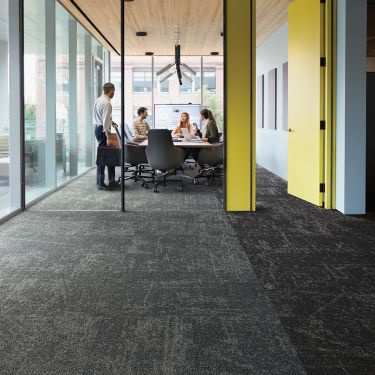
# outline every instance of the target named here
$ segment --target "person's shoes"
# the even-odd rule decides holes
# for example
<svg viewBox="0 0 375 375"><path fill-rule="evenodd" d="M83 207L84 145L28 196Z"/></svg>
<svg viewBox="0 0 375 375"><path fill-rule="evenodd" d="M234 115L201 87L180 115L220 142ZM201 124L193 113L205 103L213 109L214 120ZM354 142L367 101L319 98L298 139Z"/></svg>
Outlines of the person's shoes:
<svg viewBox="0 0 375 375"><path fill-rule="evenodd" d="M109 182L108 189L114 191L121 190L121 184L117 183L119 182L114 181L110 183Z"/></svg>
<svg viewBox="0 0 375 375"><path fill-rule="evenodd" d="M100 190L106 190L110 189L107 187L109 186L104 183L101 183L103 184L97 185L97 189Z"/></svg>

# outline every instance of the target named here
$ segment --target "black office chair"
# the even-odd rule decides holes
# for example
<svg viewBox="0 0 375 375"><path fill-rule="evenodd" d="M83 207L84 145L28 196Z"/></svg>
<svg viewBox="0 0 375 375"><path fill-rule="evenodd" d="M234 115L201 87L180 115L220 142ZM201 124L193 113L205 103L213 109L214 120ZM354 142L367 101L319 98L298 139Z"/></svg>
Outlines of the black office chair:
<svg viewBox="0 0 375 375"><path fill-rule="evenodd" d="M125 132L125 141L126 139L125 148L125 175L128 174L124 179L125 181L129 180L133 180L135 182L140 182L142 187L148 188L148 182L154 182L155 176L155 171L148 166L148 162L145 148L135 144L129 143L127 132ZM116 127L116 132L119 144L121 149L121 135Z"/></svg>
<svg viewBox="0 0 375 375"><path fill-rule="evenodd" d="M223 171L224 149L224 143L219 143L209 148L204 148L200 150L198 157L198 163L200 166L200 170L198 176L195 177L196 179L205 178L207 179L209 184L214 178L223 178Z"/></svg>
<svg viewBox="0 0 375 375"><path fill-rule="evenodd" d="M184 163L184 158L185 154L183 150L175 147L170 133L168 130L160 129L156 130L150 130L148 136L148 146L146 150L147 159L152 169L161 171L162 175L154 181L154 192L158 193L158 186L161 185L166 186L167 180L167 176L169 176L176 173L177 169ZM168 179L168 182L175 182L179 184L179 189L183 190L183 184L181 180L177 179Z"/></svg>

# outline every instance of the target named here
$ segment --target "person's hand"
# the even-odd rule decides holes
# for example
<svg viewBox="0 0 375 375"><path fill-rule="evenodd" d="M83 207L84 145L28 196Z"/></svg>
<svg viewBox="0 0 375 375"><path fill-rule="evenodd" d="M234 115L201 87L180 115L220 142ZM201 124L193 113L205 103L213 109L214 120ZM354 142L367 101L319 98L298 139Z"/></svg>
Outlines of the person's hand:
<svg viewBox="0 0 375 375"><path fill-rule="evenodd" d="M208 138L202 138L202 141L207 142L208 142Z"/></svg>
<svg viewBox="0 0 375 375"><path fill-rule="evenodd" d="M117 128L118 128L118 125L116 123L112 123L112 127Z"/></svg>

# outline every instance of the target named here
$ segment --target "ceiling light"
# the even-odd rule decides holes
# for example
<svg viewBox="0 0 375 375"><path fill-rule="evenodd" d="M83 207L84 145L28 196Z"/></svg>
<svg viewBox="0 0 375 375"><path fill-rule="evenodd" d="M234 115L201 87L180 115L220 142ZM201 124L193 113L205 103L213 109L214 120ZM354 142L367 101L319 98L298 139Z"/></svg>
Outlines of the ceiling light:
<svg viewBox="0 0 375 375"><path fill-rule="evenodd" d="M219 54L219 52L211 52L210 54L213 56L218 56Z"/></svg>
<svg viewBox="0 0 375 375"><path fill-rule="evenodd" d="M145 52L145 55L148 56L152 56L155 54L152 52Z"/></svg>
<svg viewBox="0 0 375 375"><path fill-rule="evenodd" d="M172 63L163 68L155 74L157 75L155 76L159 76L161 75L167 71L176 64Z"/></svg>
<svg viewBox="0 0 375 375"><path fill-rule="evenodd" d="M138 31L137 33L136 31L136 36L141 37L146 37L148 35L147 32L143 31Z"/></svg>
<svg viewBox="0 0 375 375"><path fill-rule="evenodd" d="M171 77L177 72L175 71L174 71L170 73L164 77L160 79L160 83L162 83Z"/></svg>
<svg viewBox="0 0 375 375"><path fill-rule="evenodd" d="M193 81L193 79L187 75L183 72L182 71L182 75L184 78L192 83Z"/></svg>
<svg viewBox="0 0 375 375"><path fill-rule="evenodd" d="M182 65L182 67L193 75L195 76L197 75L196 71L184 63L180 64Z"/></svg>

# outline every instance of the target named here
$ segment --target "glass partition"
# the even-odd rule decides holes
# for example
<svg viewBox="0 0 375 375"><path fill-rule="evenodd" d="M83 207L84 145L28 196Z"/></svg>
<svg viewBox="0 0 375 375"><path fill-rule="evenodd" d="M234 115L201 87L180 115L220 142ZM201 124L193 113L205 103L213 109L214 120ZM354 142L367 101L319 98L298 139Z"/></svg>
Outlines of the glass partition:
<svg viewBox="0 0 375 375"><path fill-rule="evenodd" d="M25 0L24 5L24 71L25 111L25 169L26 203L27 203L38 197L54 186L47 186L46 171L46 138L47 134L46 123L46 61L45 0Z"/></svg>
<svg viewBox="0 0 375 375"><path fill-rule="evenodd" d="M90 85L90 81L86 76L90 73L91 57L90 53L87 57L86 50L91 51L91 36L82 26L78 24L77 33L77 92L78 110L77 114L78 134L78 173L81 173L87 170L92 164L92 155L91 157L93 138L92 133L91 104L89 92L87 86Z"/></svg>
<svg viewBox="0 0 375 375"><path fill-rule="evenodd" d="M11 11L9 4L14 5L7 0L0 0L0 86L2 89L3 97L0 103L0 111L1 115L0 120L0 219L12 212L20 207L20 194L19 190L20 182L19 154L20 150L19 127L19 121L14 114L11 116L12 108L16 104L12 102L10 94L11 80L20 78L14 76L16 64L11 64L14 59L14 50L17 48L12 44L19 36L14 34L12 39L10 33L10 27L15 24L9 25ZM18 85L13 82L13 87ZM12 56L10 52L13 48Z"/></svg>
<svg viewBox="0 0 375 375"><path fill-rule="evenodd" d="M69 42L69 23L71 19L69 13L60 5L56 3L56 177L58 186L70 178L70 121L71 117L70 108L70 91Z"/></svg>
<svg viewBox="0 0 375 375"><path fill-rule="evenodd" d="M223 56L205 56L203 59L203 92L202 94L203 106L211 110L216 120L220 132L223 132L224 110L224 65Z"/></svg>
<svg viewBox="0 0 375 375"><path fill-rule="evenodd" d="M92 112L93 101L101 94L106 72L107 78L109 73L109 52L60 5L58 1L32 0L24 0L24 54L25 70L24 74L25 90L25 165L26 203L30 203L44 194L67 182L72 178L86 171L94 165L94 154L95 146L93 133Z"/></svg>
<svg viewBox="0 0 375 375"><path fill-rule="evenodd" d="M137 116L137 110L141 107L147 107L149 116L147 122L152 126L153 121L152 88L152 57L148 56L130 56L125 58L125 82L127 82L125 89L125 121L130 127ZM116 94L112 101L113 107L113 117L114 121L120 124L121 116L121 61L119 57L112 57L112 65L111 78L116 87Z"/></svg>

